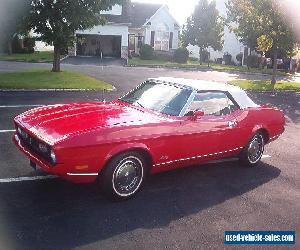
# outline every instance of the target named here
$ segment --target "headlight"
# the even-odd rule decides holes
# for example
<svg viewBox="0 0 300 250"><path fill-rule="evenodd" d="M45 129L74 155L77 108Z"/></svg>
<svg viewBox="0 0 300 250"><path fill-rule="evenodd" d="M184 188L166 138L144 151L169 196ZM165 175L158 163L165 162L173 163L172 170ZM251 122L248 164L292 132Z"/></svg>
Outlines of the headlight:
<svg viewBox="0 0 300 250"><path fill-rule="evenodd" d="M57 164L56 163L56 156L53 150L51 150L50 155L51 160L53 165Z"/></svg>
<svg viewBox="0 0 300 250"><path fill-rule="evenodd" d="M19 134L23 139L27 139L28 138L28 134L22 129L19 127L18 126L17 130Z"/></svg>

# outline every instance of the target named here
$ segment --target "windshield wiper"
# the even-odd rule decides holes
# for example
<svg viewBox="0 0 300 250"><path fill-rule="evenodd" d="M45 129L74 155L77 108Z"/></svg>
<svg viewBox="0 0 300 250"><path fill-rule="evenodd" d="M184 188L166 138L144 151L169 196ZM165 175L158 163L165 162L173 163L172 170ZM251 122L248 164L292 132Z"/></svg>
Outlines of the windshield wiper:
<svg viewBox="0 0 300 250"><path fill-rule="evenodd" d="M134 98L130 98L128 101L128 99L126 100L125 100L121 98L119 100L126 102L130 104L133 104L137 103L140 107L145 108L141 103L137 101L138 100ZM132 102L130 101L130 99L135 101Z"/></svg>
<svg viewBox="0 0 300 250"><path fill-rule="evenodd" d="M134 102L136 103L143 108L145 108L142 104L137 101Z"/></svg>
<svg viewBox="0 0 300 250"><path fill-rule="evenodd" d="M122 98L118 99L125 102L126 102L130 104L134 104L137 103L140 107L145 108L138 100L139 99L134 98L130 98L125 100ZM132 103L131 101L132 99Z"/></svg>

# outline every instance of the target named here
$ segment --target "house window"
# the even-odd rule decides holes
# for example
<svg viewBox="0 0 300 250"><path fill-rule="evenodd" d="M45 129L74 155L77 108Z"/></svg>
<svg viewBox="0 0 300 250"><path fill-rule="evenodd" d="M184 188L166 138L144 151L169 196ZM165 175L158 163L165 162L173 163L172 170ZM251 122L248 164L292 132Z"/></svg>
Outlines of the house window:
<svg viewBox="0 0 300 250"><path fill-rule="evenodd" d="M158 31L156 33L155 31L155 35L154 50L170 51L169 50L170 33L168 27L165 25L163 24L158 27Z"/></svg>
<svg viewBox="0 0 300 250"><path fill-rule="evenodd" d="M168 51L169 49L169 32L159 31L157 33L156 31L156 36L154 49L157 50Z"/></svg>

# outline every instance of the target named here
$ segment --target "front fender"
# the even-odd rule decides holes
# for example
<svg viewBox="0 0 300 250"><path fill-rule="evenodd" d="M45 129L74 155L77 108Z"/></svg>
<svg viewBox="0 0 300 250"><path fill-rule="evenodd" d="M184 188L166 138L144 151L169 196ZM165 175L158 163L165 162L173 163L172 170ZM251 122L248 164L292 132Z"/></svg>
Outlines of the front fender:
<svg viewBox="0 0 300 250"><path fill-rule="evenodd" d="M251 135L251 137L255 135L258 130L262 130L262 129L267 131L267 129L262 125L255 125L252 130Z"/></svg>
<svg viewBox="0 0 300 250"><path fill-rule="evenodd" d="M153 160L153 157L149 148L146 144L142 143L136 143L132 142L134 143L127 143L115 146L114 148L109 151L104 160L104 165L113 157L121 153L128 151L137 150L141 150L148 153L151 157Z"/></svg>
<svg viewBox="0 0 300 250"><path fill-rule="evenodd" d="M250 138L247 138L250 140L257 132L258 131L263 131L265 142L265 143L269 143L270 137L270 129L268 127L261 125L255 125L252 130Z"/></svg>

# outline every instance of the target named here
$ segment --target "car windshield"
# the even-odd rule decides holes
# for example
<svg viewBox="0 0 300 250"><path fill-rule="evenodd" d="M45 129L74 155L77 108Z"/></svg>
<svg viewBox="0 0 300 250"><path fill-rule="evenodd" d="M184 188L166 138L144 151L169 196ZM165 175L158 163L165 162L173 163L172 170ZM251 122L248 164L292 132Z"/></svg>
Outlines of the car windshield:
<svg viewBox="0 0 300 250"><path fill-rule="evenodd" d="M182 110L190 96L192 92L192 90L169 84L165 83L160 83L147 81L134 90L130 92L120 99L123 101L155 111L160 113L169 115L174 116L179 116Z"/></svg>

